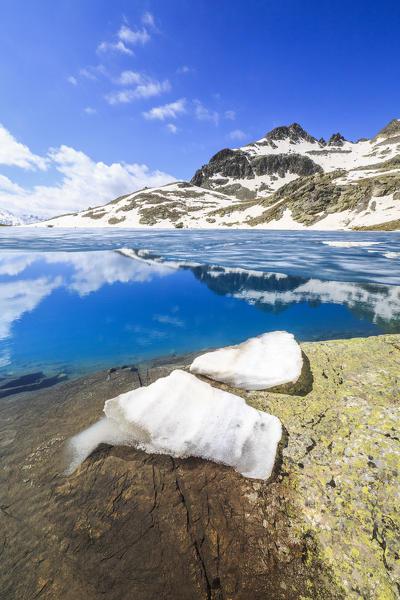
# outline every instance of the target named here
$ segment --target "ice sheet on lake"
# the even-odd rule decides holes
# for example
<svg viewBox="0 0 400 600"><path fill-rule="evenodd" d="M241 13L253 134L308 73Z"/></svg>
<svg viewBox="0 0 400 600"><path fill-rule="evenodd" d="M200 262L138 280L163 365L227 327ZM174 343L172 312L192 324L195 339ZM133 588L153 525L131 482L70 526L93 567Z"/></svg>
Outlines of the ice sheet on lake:
<svg viewBox="0 0 400 600"><path fill-rule="evenodd" d="M297 381L300 375L303 361L300 347L295 340L293 335L283 331L275 331L252 338L240 344L223 348L203 354L195 359L191 365L190 370L195 373L204 375L218 381L227 383L235 387L250 390L257 390L266 389L274 386Z"/></svg>
<svg viewBox="0 0 400 600"><path fill-rule="evenodd" d="M175 370L169 376L159 379L151 385L128 392L106 402L104 409L106 417L69 440L67 448L69 460L68 474L72 473L100 443L130 445L150 453L168 454L174 457L184 457L195 456L231 466L246 477L266 479L272 474L278 444L282 434L281 423L277 417L250 407L242 398L215 388L184 371Z"/></svg>

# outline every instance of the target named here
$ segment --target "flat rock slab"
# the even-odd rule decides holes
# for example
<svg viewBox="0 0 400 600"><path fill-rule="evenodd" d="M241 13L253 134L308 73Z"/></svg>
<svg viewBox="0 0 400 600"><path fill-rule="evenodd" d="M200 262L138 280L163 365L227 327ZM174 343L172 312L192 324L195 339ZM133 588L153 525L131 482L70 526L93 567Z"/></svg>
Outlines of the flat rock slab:
<svg viewBox="0 0 400 600"><path fill-rule="evenodd" d="M280 600L358 598L398 599L400 526L398 509L400 448L398 430L400 336L381 336L373 338L302 344L302 349L310 364L306 390L242 393L250 405L279 416L286 430L286 447L281 446L281 461L269 482L249 480L229 468L200 459L174 459L121 447L104 446L88 458L72 476L62 476L64 440L99 419L105 400L141 385L147 385L181 364L140 371L125 369L98 373L30 396L4 398L0 406L0 438L13 430L14 441L2 446L0 478L1 507L0 545L1 559L0 598L10 600L50 599L83 600L151 599L180 600Z"/></svg>

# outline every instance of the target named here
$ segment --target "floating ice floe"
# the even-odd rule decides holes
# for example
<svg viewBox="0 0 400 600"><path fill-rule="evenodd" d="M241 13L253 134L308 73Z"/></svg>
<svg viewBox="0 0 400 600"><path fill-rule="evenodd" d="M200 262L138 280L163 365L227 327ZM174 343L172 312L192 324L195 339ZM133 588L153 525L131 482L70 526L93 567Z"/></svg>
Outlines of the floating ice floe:
<svg viewBox="0 0 400 600"><path fill-rule="evenodd" d="M298 381L303 365L301 350L293 335L283 331L276 331L252 338L238 345L226 347L201 355L194 360L190 367L190 371L194 373L204 375L212 379L229 384L237 388L249 390L259 390L283 384Z"/></svg>
<svg viewBox="0 0 400 600"><path fill-rule="evenodd" d="M100 443L116 445L130 445L150 453L166 454L181 458L194 456L231 466L246 477L266 479L270 476L274 465L277 447L282 434L281 423L277 417L250 407L242 398L215 388L184 371L175 370L168 376L160 379L148 386L136 389L105 402L104 410L106 417L69 440L67 448L69 463L66 473L71 474Z"/></svg>
<svg viewBox="0 0 400 600"><path fill-rule="evenodd" d="M322 244L334 247L341 247L345 248L358 247L370 246L379 244L384 242L380 242L376 241L374 242L368 241L321 241Z"/></svg>

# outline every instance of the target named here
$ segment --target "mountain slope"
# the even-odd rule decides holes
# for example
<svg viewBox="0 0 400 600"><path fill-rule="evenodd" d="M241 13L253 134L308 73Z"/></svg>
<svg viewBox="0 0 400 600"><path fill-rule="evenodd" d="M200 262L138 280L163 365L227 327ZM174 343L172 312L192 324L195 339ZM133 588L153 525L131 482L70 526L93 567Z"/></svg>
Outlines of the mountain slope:
<svg viewBox="0 0 400 600"><path fill-rule="evenodd" d="M118 198L103 206L93 208L77 213L60 216L44 222L47 226L70 227L96 227L115 226L133 228L153 227L162 228L205 228L223 225L225 213L240 205L240 211L244 210L243 205L236 199L215 191L206 190L183 181L171 183L161 187L144 189ZM214 211L219 211L218 216L214 216Z"/></svg>
<svg viewBox="0 0 400 600"><path fill-rule="evenodd" d="M400 228L400 119L394 119L371 140L362 139L355 143L348 141L339 133L334 133L328 141L315 139L297 124L275 128L262 139L241 148L221 150L196 172L190 183L176 182L159 188L147 189L119 198L102 207L56 218L44 223L49 226L83 227L102 226L182 228L256 227L266 229L348 229L395 230Z"/></svg>

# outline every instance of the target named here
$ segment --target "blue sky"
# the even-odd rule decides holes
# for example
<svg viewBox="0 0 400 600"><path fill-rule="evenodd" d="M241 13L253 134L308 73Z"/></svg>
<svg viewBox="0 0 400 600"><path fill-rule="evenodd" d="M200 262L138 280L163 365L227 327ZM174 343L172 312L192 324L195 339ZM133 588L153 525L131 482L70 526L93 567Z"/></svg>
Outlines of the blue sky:
<svg viewBox="0 0 400 600"><path fill-rule="evenodd" d="M400 116L400 3L391 1L263 0L153 0L149 1L111 0L2 0L0 27L0 210L54 214L102 203L146 185L158 185L174 178L187 179L220 148L238 146L260 138L275 126L296 121L317 138L339 131L348 139L371 137L391 119Z"/></svg>

